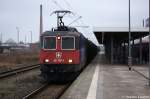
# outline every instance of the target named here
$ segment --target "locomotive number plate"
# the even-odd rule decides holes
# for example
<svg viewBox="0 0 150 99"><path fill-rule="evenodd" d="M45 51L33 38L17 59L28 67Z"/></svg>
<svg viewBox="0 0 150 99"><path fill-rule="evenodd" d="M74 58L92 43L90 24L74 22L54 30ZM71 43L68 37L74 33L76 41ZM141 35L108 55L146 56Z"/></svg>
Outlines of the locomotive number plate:
<svg viewBox="0 0 150 99"><path fill-rule="evenodd" d="M54 59L53 61L54 63L58 62L61 63L59 62L64 62L64 59Z"/></svg>

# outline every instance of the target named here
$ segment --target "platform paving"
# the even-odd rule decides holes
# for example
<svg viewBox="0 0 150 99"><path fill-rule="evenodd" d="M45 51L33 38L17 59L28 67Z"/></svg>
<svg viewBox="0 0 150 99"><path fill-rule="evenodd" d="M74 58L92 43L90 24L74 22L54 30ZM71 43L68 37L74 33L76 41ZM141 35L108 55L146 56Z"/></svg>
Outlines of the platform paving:
<svg viewBox="0 0 150 99"><path fill-rule="evenodd" d="M148 82L147 79L146 79L135 72L133 71L129 71L126 65L114 65L106 64L104 60L104 54L98 54L92 62L92 63L88 65L85 69L80 75L74 82L71 86L64 94L60 99L150 99L150 86L148 86ZM147 72L147 68L146 70L145 67L139 67L141 68L143 73Z"/></svg>

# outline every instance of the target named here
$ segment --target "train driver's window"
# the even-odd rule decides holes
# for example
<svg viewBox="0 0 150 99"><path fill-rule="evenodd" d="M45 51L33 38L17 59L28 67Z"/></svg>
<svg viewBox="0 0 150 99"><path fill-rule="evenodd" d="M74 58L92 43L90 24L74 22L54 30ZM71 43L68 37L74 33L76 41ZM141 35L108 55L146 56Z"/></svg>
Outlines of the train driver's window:
<svg viewBox="0 0 150 99"><path fill-rule="evenodd" d="M62 50L74 50L75 48L75 37L73 36L62 36L61 46Z"/></svg>
<svg viewBox="0 0 150 99"><path fill-rule="evenodd" d="M48 49L55 50L56 48L56 37L44 37L44 49Z"/></svg>

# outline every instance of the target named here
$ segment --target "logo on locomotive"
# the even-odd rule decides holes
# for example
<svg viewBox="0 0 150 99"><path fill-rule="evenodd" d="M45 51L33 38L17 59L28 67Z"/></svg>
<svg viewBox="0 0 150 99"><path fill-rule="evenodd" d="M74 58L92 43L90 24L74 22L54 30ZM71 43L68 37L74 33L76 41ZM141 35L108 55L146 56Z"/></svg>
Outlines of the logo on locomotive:
<svg viewBox="0 0 150 99"><path fill-rule="evenodd" d="M59 59L62 57L62 53L60 52L56 52L56 58Z"/></svg>

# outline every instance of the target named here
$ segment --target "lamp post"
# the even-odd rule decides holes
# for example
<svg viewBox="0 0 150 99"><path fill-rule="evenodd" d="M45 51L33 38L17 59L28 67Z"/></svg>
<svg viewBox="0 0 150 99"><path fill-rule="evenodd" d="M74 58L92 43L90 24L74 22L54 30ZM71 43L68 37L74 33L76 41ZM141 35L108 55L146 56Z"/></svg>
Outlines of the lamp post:
<svg viewBox="0 0 150 99"><path fill-rule="evenodd" d="M17 31L17 35L18 43L19 45L19 29L20 28L16 27Z"/></svg>
<svg viewBox="0 0 150 99"><path fill-rule="evenodd" d="M150 3L149 5L149 26L148 24L149 30L149 67L148 65L149 69L149 79L150 77ZM149 87L150 85L150 78L149 80ZM149 0L149 4L150 2L150 0Z"/></svg>
<svg viewBox="0 0 150 99"><path fill-rule="evenodd" d="M43 12L42 3L40 6L40 27L39 31L40 29L39 38L40 46L41 44L40 39L41 41L41 35L43 31Z"/></svg>
<svg viewBox="0 0 150 99"><path fill-rule="evenodd" d="M31 45L32 43L32 31L30 31L31 39Z"/></svg>
<svg viewBox="0 0 150 99"><path fill-rule="evenodd" d="M2 38L3 34L1 32L0 36L1 34L0 42L2 44L3 39L2 41L3 37Z"/></svg>
<svg viewBox="0 0 150 99"><path fill-rule="evenodd" d="M128 29L129 27L128 40L129 45L128 48L128 52L129 50L128 57L128 62L129 70L131 70L132 61L131 50L131 42L130 44L131 36L131 29L130 16L131 18L130 13L130 0L129 1L129 25Z"/></svg>

